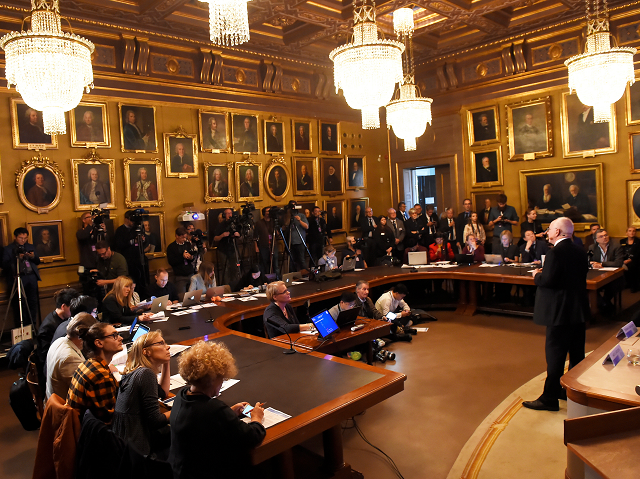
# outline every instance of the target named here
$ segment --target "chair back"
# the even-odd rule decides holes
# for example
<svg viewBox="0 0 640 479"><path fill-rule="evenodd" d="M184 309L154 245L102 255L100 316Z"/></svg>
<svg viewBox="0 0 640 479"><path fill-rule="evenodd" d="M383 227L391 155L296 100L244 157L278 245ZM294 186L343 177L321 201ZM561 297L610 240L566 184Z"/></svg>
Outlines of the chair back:
<svg viewBox="0 0 640 479"><path fill-rule="evenodd" d="M41 387L39 383L38 370L36 363L36 352L35 350L29 355L28 362L26 380L37 408L39 418L41 421L44 413L44 400Z"/></svg>

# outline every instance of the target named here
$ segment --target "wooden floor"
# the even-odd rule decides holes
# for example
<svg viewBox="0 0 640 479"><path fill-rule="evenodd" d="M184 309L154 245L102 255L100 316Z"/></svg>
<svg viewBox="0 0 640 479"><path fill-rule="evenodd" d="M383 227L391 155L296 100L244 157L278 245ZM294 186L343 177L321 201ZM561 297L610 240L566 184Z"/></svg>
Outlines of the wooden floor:
<svg viewBox="0 0 640 479"><path fill-rule="evenodd" d="M450 312L434 312L439 321L425 324L430 331L418 334L411 343L396 343L389 348L397 354L397 360L379 366L407 373L405 391L370 409L355 419L367 439L392 457L405 478L445 479L462 447L483 419L510 393L545 369L544 350L544 328L533 324L531 320L501 315L458 316ZM22 479L31 477L38 432L24 432L8 404L8 394L11 383L17 377L15 372L4 369L0 373L0 390L5 398L0 409L0 477ZM349 421L344 431L345 460L368 478L381 479L397 477L380 454L364 442ZM594 349L617 331L631 313L627 311L618 317L591 325L587 332L587 351ZM305 445L311 449L321 451L319 442L314 440ZM637 298L626 295L623 301L627 305L640 298L640 293Z"/></svg>

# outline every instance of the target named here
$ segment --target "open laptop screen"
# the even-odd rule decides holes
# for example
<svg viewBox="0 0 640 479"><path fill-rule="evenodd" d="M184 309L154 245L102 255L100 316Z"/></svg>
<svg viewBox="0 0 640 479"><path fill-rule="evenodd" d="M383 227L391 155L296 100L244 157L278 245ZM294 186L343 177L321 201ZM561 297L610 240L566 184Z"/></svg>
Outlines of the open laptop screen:
<svg viewBox="0 0 640 479"><path fill-rule="evenodd" d="M318 331L319 338L325 338L327 337L339 329L337 325L327 310L326 310L321 313L311 318L314 325Z"/></svg>
<svg viewBox="0 0 640 479"><path fill-rule="evenodd" d="M139 323L136 331L131 341L132 343L136 341L139 337L141 337L146 334L150 331L149 327L141 323Z"/></svg>

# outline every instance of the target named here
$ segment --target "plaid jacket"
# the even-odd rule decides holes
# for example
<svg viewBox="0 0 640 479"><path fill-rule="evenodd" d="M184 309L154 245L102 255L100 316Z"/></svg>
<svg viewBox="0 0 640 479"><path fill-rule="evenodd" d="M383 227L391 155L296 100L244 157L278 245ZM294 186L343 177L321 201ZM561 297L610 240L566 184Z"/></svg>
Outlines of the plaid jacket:
<svg viewBox="0 0 640 479"><path fill-rule="evenodd" d="M118 385L116 379L110 371L107 363L93 358L89 358L77 368L72 378L66 401L68 405L79 411L81 419L88 408L99 419L105 422L110 422L114 411L116 400L116 394Z"/></svg>

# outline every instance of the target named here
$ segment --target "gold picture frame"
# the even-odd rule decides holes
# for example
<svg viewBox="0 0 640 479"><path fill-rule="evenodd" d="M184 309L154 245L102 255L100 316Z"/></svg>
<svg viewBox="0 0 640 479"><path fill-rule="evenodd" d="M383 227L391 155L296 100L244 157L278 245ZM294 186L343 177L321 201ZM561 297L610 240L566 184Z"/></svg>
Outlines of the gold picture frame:
<svg viewBox="0 0 640 479"><path fill-rule="evenodd" d="M318 183L319 185L319 174L318 165L319 161L317 157L293 157L293 171L292 184L294 196L308 196L317 195L319 192Z"/></svg>
<svg viewBox="0 0 640 479"><path fill-rule="evenodd" d="M326 219L327 227L331 232L332 234L337 233L342 233L346 231L347 227L346 223L348 218L347 215L346 199L330 199L328 200L324 200L323 205L323 209L327 212ZM336 214L335 219L333 216L333 208L336 208Z"/></svg>
<svg viewBox="0 0 640 479"><path fill-rule="evenodd" d="M563 157L592 157L598 154L616 153L617 149L616 116L615 103L611 105L611 121L607 123L594 123L593 118L593 108L584 106L575 94L564 92L562 96L562 114L561 112ZM590 108L585 118L584 112L586 108Z"/></svg>
<svg viewBox="0 0 640 479"><path fill-rule="evenodd" d="M97 148L111 148L111 140L107 102L80 102L77 107L69 112L71 147ZM87 123L88 118L92 120Z"/></svg>
<svg viewBox="0 0 640 479"><path fill-rule="evenodd" d="M260 146L261 136L259 130L259 118L257 114L239 113L231 113L233 153L256 154L260 153Z"/></svg>
<svg viewBox="0 0 640 479"><path fill-rule="evenodd" d="M291 174L284 158L280 157L278 158L272 158L265 170L263 184L265 184L267 194L276 201L280 201L288 195L291 183Z"/></svg>
<svg viewBox="0 0 640 479"><path fill-rule="evenodd" d="M1 157L1 153L0 156L0 204L3 203L4 203L4 192L2 183L2 178Z"/></svg>
<svg viewBox="0 0 640 479"><path fill-rule="evenodd" d="M65 259L63 239L63 229L62 220L54 220L50 221L27 222L26 226L36 253L44 263L63 260Z"/></svg>
<svg viewBox="0 0 640 479"><path fill-rule="evenodd" d="M484 205L485 199L491 200L491 207L497 206L497 200L499 195L504 194L504 189L484 189L471 192L472 210L478 214L478 221L482 223L483 219L482 214L484 210Z"/></svg>
<svg viewBox="0 0 640 479"><path fill-rule="evenodd" d="M366 156L347 156L345 167L345 185L347 190L352 190L357 191L361 189L366 189L367 185L366 166ZM358 164L358 172L354 171L354 164Z"/></svg>
<svg viewBox="0 0 640 479"><path fill-rule="evenodd" d="M640 132L629 133L629 149L630 171L632 173L640 173Z"/></svg>
<svg viewBox="0 0 640 479"><path fill-rule="evenodd" d="M32 109L20 98L10 98L11 123L12 131L13 149L20 149L45 150L58 149L57 135L45 135L43 122L42 113Z"/></svg>
<svg viewBox="0 0 640 479"><path fill-rule="evenodd" d="M285 128L284 121L280 121L273 119L263 121L263 141L265 154L282 155L286 153L285 134Z"/></svg>
<svg viewBox="0 0 640 479"><path fill-rule="evenodd" d="M328 158L322 157L320 161L321 191L322 195L334 196L340 194L344 194L345 190L345 182L343 177L344 173L344 157L338 157ZM333 168L335 172L331 173L331 168Z"/></svg>
<svg viewBox="0 0 640 479"><path fill-rule="evenodd" d="M55 208L60 202L62 192L65 182L63 173L60 169L56 162L38 153L38 155L22 162L20 169L16 171L16 186L19 198L25 207L40 214L44 214ZM42 178L37 178L39 174Z"/></svg>
<svg viewBox="0 0 640 479"><path fill-rule="evenodd" d="M551 112L551 97L548 96L505 105L507 119L508 161L523 160L533 160L539 158L552 157L554 153L552 121Z"/></svg>
<svg viewBox="0 0 640 479"><path fill-rule="evenodd" d="M520 170L521 211L525 211L529 208L536 207L538 214L538 220L543 223L548 223L558 217L565 216L570 218L578 229L588 228L590 223L598 223L604 226L604 203L603 168L602 163L586 164L526 170Z"/></svg>
<svg viewBox="0 0 640 479"><path fill-rule="evenodd" d="M363 197L361 198L355 198L349 199L348 219L349 223L349 232L361 231L361 222L365 215L366 208L369 207L369 197ZM358 205L361 208L358 212Z"/></svg>
<svg viewBox="0 0 640 479"><path fill-rule="evenodd" d="M200 140L200 151L212 153L227 153L231 151L231 125L229 119L229 114L226 112L211 110L204 110L200 109L198 113ZM215 130L211 128L211 121L215 119ZM220 130L220 124L222 124L222 133L218 134ZM212 131L217 133L211 136Z"/></svg>
<svg viewBox="0 0 640 479"><path fill-rule="evenodd" d="M313 121L309 120L295 119L291 119L292 133L291 137L292 151L295 153L311 153L313 150ZM302 136L300 133L302 127Z"/></svg>
<svg viewBox="0 0 640 479"><path fill-rule="evenodd" d="M262 170L262 164L254 162L250 157L245 161L235 163L235 175L237 202L251 201L263 201L264 188ZM248 176L251 171L251 178Z"/></svg>
<svg viewBox="0 0 640 479"><path fill-rule="evenodd" d="M233 184L231 180L233 168L234 166L232 162L224 163L203 162L204 172L204 176L205 194L204 199L205 203L218 202L233 202L233 196L231 188ZM217 186L214 182L217 169L220 175Z"/></svg>
<svg viewBox="0 0 640 479"><path fill-rule="evenodd" d="M125 206L128 208L141 208L164 205L164 200L162 186L162 162L159 158L145 159L139 159L125 158L123 162L125 187ZM146 170L146 175L142 175L142 170ZM133 168L136 171L132 174Z"/></svg>
<svg viewBox="0 0 640 479"><path fill-rule="evenodd" d="M198 168L198 159L197 134L189 134L180 126L174 133L163 133L164 147L165 171L166 177L181 178L197 177L199 173Z"/></svg>
<svg viewBox="0 0 640 479"><path fill-rule="evenodd" d="M319 121L318 147L320 154L336 155L341 153L342 142L341 135L341 128L339 122ZM329 128L331 131L331 136L329 136Z"/></svg>
<svg viewBox="0 0 640 479"><path fill-rule="evenodd" d="M636 78L635 83L632 85L627 84L626 89L625 101L626 107L626 126L639 125L640 123L640 78Z"/></svg>
<svg viewBox="0 0 640 479"><path fill-rule="evenodd" d="M640 180L627 180L627 191L629 214L628 212L629 220L628 225L640 228Z"/></svg>
<svg viewBox="0 0 640 479"><path fill-rule="evenodd" d="M500 128L499 113L497 105L492 105L479 108L473 109L467 111L467 122L469 142L469 146L480 146L500 142Z"/></svg>
<svg viewBox="0 0 640 479"><path fill-rule="evenodd" d="M1 249L9 245L9 212L0 212L0 249Z"/></svg>
<svg viewBox="0 0 640 479"><path fill-rule="evenodd" d="M154 245L154 251L145 253L146 257L150 259L164 257L166 256L166 246L167 248L165 229L165 216L164 212L151 212L148 214L149 220L149 232L147 232L143 220L143 234L145 237L145 242Z"/></svg>
<svg viewBox="0 0 640 479"><path fill-rule="evenodd" d="M93 151L85 159L70 159L71 164L74 198L74 211L90 211L102 204L106 203L106 208L112 210L116 209L115 159L103 159ZM97 202L92 202L91 197L97 200Z"/></svg>
<svg viewBox="0 0 640 479"><path fill-rule="evenodd" d="M158 142L155 115L157 111L155 106L134 105L120 102L118 105L118 113L120 125L120 131L121 151L132 153L158 153ZM130 116L133 112L133 118Z"/></svg>
<svg viewBox="0 0 640 479"><path fill-rule="evenodd" d="M470 162L472 182L472 187L488 187L503 186L504 182L501 149L500 145L493 148L480 149L475 151L470 151Z"/></svg>

